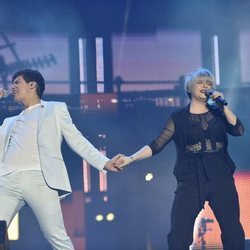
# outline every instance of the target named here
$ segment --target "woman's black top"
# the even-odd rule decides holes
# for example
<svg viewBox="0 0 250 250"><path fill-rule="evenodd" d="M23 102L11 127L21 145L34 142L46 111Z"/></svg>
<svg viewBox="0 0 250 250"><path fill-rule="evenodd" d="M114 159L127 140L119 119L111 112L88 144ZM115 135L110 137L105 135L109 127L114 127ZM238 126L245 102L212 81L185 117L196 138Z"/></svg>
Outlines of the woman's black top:
<svg viewBox="0 0 250 250"><path fill-rule="evenodd" d="M200 187L203 181L216 182L227 176L232 175L235 170L235 166L227 151L228 141L227 134L234 136L241 136L244 132L244 126L238 118L236 123L234 126L228 123L224 114L215 110L209 110L208 112L201 114L193 114L189 112L190 104L184 108L172 113L165 126L157 138L152 141L149 145L152 151L153 155L159 153L172 139L175 143L177 152L177 157L174 172L178 182L188 182L197 183Z"/></svg>

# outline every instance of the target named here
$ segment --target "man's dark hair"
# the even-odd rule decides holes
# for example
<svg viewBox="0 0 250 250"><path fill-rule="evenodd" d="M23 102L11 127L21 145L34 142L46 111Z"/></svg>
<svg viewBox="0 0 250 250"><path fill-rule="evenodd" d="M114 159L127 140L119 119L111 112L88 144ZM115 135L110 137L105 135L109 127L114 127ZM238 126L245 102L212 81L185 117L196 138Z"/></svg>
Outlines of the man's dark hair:
<svg viewBox="0 0 250 250"><path fill-rule="evenodd" d="M24 70L17 71L12 77L12 83L18 76L22 76L23 78L26 82L31 82L33 81L37 83L37 86L36 91L39 98L41 99L42 96L45 89L45 83L44 79L42 75L39 71L30 69L22 69Z"/></svg>

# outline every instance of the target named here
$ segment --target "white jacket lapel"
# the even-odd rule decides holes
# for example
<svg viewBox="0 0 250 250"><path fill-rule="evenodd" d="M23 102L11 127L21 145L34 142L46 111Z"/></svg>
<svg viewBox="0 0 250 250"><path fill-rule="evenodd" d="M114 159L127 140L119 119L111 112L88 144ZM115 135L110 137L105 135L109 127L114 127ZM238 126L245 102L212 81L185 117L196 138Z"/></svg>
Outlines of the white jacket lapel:
<svg viewBox="0 0 250 250"><path fill-rule="evenodd" d="M38 133L40 130L42 125L47 109L47 102L43 101L41 101L41 104L38 117Z"/></svg>

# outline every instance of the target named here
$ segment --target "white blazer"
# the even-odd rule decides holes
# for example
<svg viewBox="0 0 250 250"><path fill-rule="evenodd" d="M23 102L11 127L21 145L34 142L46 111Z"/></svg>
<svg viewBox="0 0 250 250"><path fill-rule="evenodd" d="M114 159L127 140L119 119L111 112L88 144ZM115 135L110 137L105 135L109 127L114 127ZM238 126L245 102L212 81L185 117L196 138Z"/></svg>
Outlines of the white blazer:
<svg viewBox="0 0 250 250"><path fill-rule="evenodd" d="M83 158L93 166L99 170L102 170L109 159L97 150L81 133L75 126L73 123L65 103L61 102L49 102L41 101L41 104L38 117L38 147L41 167L43 175L48 186L59 191L59 196L64 196L72 192L67 171L62 155L61 148L62 139L65 138L66 141L70 148ZM0 160L2 161L7 148L12 128L18 116L14 116L5 119L0 129Z"/></svg>

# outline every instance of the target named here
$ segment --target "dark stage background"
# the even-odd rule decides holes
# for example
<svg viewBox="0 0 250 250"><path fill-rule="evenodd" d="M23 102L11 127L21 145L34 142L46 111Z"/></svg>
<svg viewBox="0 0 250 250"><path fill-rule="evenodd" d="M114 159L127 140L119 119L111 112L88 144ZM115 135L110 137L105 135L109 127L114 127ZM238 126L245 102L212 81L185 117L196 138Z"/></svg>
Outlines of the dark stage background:
<svg viewBox="0 0 250 250"><path fill-rule="evenodd" d="M250 50L250 0L194 0L188 1L182 0L61 0L12 1L0 0L0 86L6 89L10 88L11 76L17 69L31 67L41 71L47 82L44 100L54 100L63 101L67 103L74 122L81 132L99 149L109 157L122 153L130 155L153 139L161 129L171 112L187 103L183 88L183 80L186 74L199 67L205 67L218 74L217 81L230 106L238 115L245 125L245 135L240 138L230 138L229 150L237 166L236 183L240 196L242 221L246 234L246 245L249 250L250 228L249 194L250 190L249 142ZM64 141L62 147L74 194L61 201L67 230L72 239L77 250L167 250L166 237L169 230L171 206L174 194L176 182L172 173L175 159L175 148L171 142L160 154L150 159L134 163L119 174L110 173L106 176L100 174L69 149ZM9 233L11 238L10 245L12 250L27 249L45 250L50 249L41 232L34 216L28 208L24 208L19 214L19 222L15 224ZM220 249L219 229L209 209L197 219L193 249ZM0 119L19 113L22 107L15 104L10 96L0 102ZM12 238L12 233L18 229L17 239ZM216 47L215 38L219 39Z"/></svg>

